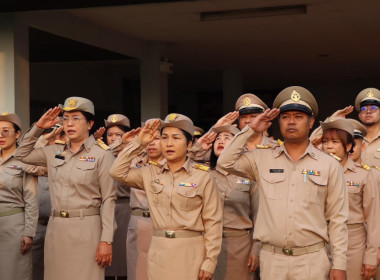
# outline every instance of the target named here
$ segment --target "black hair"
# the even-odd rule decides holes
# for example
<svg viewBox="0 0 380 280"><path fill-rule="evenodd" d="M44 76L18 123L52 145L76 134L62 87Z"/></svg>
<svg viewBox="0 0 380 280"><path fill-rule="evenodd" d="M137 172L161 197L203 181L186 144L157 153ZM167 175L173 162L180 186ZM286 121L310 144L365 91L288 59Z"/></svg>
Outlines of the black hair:
<svg viewBox="0 0 380 280"><path fill-rule="evenodd" d="M81 111L77 111L81 113L82 113L85 118L87 122L93 121L94 123L95 124L95 116L92 114L88 112ZM95 125L94 126L93 124L89 132L90 135L94 133L95 133L96 129L95 130Z"/></svg>
<svg viewBox="0 0 380 280"><path fill-rule="evenodd" d="M217 165L217 162L218 158L215 154L214 150L214 146L215 140L212 144L210 158L210 167L213 169L215 169Z"/></svg>
<svg viewBox="0 0 380 280"><path fill-rule="evenodd" d="M131 128L127 126L123 125L113 125L106 127L106 129L104 135L106 136L109 129L113 127L117 127L123 131L125 133L131 130ZM106 140L107 140L107 137L103 138Z"/></svg>
<svg viewBox="0 0 380 280"><path fill-rule="evenodd" d="M183 133L186 139L186 144L188 145L192 140L193 142L193 136L189 133L184 130L179 128ZM160 132L161 136L162 135L163 129L166 127L163 127Z"/></svg>
<svg viewBox="0 0 380 280"><path fill-rule="evenodd" d="M21 131L21 128L15 124L13 123L12 123L15 130L15 134L16 133L19 131Z"/></svg>

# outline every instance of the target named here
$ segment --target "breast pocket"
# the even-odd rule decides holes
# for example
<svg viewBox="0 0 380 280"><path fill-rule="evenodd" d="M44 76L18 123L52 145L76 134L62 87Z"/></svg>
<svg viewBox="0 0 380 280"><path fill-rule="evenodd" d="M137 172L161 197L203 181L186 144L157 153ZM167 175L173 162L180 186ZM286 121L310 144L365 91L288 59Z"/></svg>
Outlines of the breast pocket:
<svg viewBox="0 0 380 280"><path fill-rule="evenodd" d="M286 188L285 184L285 173L277 173L263 172L262 175L263 182L261 187L263 192L264 196L269 199L283 199Z"/></svg>
<svg viewBox="0 0 380 280"><path fill-rule="evenodd" d="M65 162L64 160L58 159L55 158L51 163L51 167L49 171L48 169L48 177L50 177L53 182L58 180L59 177L63 170L63 166Z"/></svg>
<svg viewBox="0 0 380 280"><path fill-rule="evenodd" d="M197 190L196 188L188 187L178 187L176 190L177 194L178 194L177 198L179 199L179 208L185 210L192 210L197 208L201 206L202 202L202 199L197 194Z"/></svg>
<svg viewBox="0 0 380 280"><path fill-rule="evenodd" d="M236 183L232 190L230 195L232 200L237 202L240 203L245 203L249 202L250 198L250 194L251 184L248 184Z"/></svg>
<svg viewBox="0 0 380 280"><path fill-rule="evenodd" d="M326 191L327 187L327 178L322 177L320 176L308 175L307 178L308 178L308 182L302 185L302 200L309 203L318 204L320 203L319 195L323 195Z"/></svg>
<svg viewBox="0 0 380 280"><path fill-rule="evenodd" d="M75 178L79 183L84 184L90 184L93 178L96 164L94 163L96 162L79 161L76 165L76 174L77 172L79 176L76 177L78 178Z"/></svg>
<svg viewBox="0 0 380 280"><path fill-rule="evenodd" d="M352 194L350 195L360 194L360 187L356 186L347 186L347 191L349 195Z"/></svg>
<svg viewBox="0 0 380 280"><path fill-rule="evenodd" d="M377 151L373 154L375 154L375 158L380 159L380 151L379 150L375 150Z"/></svg>
<svg viewBox="0 0 380 280"><path fill-rule="evenodd" d="M151 186L149 190L151 198L152 199L148 202L150 203L154 206L163 206L163 193L164 185L158 183L152 182Z"/></svg>
<svg viewBox="0 0 380 280"><path fill-rule="evenodd" d="M17 187L23 184L23 170L19 169L7 168L5 168L6 177L5 181L6 185L13 187Z"/></svg>

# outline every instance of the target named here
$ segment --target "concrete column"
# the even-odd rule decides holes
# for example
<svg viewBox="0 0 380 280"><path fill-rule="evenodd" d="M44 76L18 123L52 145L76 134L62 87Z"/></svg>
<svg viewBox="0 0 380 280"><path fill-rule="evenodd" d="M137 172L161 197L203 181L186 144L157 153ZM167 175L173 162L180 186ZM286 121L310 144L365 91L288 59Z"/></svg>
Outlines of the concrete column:
<svg viewBox="0 0 380 280"><path fill-rule="evenodd" d="M233 68L227 68L223 70L223 112L226 113L230 112L234 110L234 106L238 97L243 94L243 79L241 71L237 69Z"/></svg>
<svg viewBox="0 0 380 280"><path fill-rule="evenodd" d="M23 131L30 126L30 110L29 106L30 102L29 87L29 46L28 29L22 22L18 22L16 16L13 14L0 14L0 112L14 112L19 115L23 123Z"/></svg>
<svg viewBox="0 0 380 280"><path fill-rule="evenodd" d="M141 85L141 120L144 121L150 118L158 118L156 117L164 118L168 113L168 73L160 72L160 60L166 56L166 45L159 43L152 43L148 48L147 54L141 61L140 75Z"/></svg>

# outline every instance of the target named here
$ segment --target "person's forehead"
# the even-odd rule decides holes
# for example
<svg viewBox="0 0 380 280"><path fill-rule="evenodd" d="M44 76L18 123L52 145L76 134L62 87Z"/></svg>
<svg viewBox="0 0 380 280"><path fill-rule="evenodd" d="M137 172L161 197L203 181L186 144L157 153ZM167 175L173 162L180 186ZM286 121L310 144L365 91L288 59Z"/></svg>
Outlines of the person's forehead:
<svg viewBox="0 0 380 280"><path fill-rule="evenodd" d="M108 128L107 132L111 132L114 133L118 132L123 133L123 130L117 126L113 126L109 128Z"/></svg>
<svg viewBox="0 0 380 280"><path fill-rule="evenodd" d="M290 111L286 111L279 114L282 115L287 115L285 114L295 115L297 114L298 116L298 114L306 116L307 116L309 115L304 112L295 110L288 110Z"/></svg>
<svg viewBox="0 0 380 280"><path fill-rule="evenodd" d="M224 136L231 136L233 135L229 132L225 132L227 131L223 132L222 132L217 135L217 137Z"/></svg>
<svg viewBox="0 0 380 280"><path fill-rule="evenodd" d="M162 131L162 134L181 134L181 135L183 134L181 130L181 129L174 127L164 127Z"/></svg>
<svg viewBox="0 0 380 280"><path fill-rule="evenodd" d="M0 121L0 127L3 128L11 128L13 127L13 123L6 121Z"/></svg>
<svg viewBox="0 0 380 280"><path fill-rule="evenodd" d="M63 115L66 116L83 116L83 114L79 111L73 111L71 112L64 112Z"/></svg>

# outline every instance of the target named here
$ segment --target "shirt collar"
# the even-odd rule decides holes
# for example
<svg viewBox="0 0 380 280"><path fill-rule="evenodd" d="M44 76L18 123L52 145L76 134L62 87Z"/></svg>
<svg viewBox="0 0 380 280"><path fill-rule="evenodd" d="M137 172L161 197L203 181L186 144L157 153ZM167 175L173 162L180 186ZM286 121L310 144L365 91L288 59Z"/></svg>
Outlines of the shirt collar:
<svg viewBox="0 0 380 280"><path fill-rule="evenodd" d="M350 158L348 158L343 169L344 171L344 172L349 169L350 170L353 172L357 172L355 171L355 167L356 169L354 161Z"/></svg>
<svg viewBox="0 0 380 280"><path fill-rule="evenodd" d="M191 162L192 162L190 158L188 156L185 162L182 166L181 168L176 171L177 172L182 169L183 169L190 174L191 174ZM161 169L161 173L163 173L165 170L170 171L169 167L168 167L166 159L164 159L160 162L163 162Z"/></svg>
<svg viewBox="0 0 380 280"><path fill-rule="evenodd" d="M309 143L304 153L300 158L300 159L307 155L307 154L312 158L316 160L318 159L318 154L320 151L313 146L309 140ZM278 146L274 151L274 157L278 157L283 153L288 154L286 150L285 143L284 145Z"/></svg>

